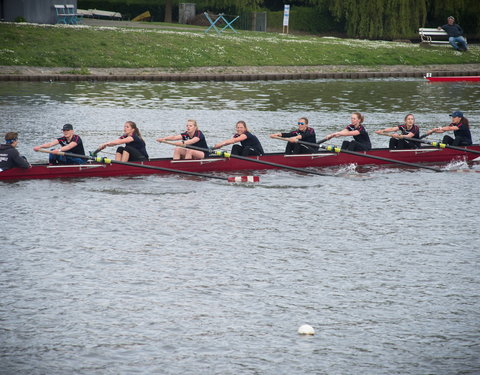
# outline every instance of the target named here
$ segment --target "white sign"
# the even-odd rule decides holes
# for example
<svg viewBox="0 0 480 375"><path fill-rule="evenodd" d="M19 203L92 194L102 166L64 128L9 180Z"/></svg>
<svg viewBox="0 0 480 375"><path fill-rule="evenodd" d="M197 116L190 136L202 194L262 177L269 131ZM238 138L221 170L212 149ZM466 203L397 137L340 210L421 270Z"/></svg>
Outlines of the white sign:
<svg viewBox="0 0 480 375"><path fill-rule="evenodd" d="M289 20L289 17L290 5L285 4L284 7L284 11L283 26L289 27L288 26Z"/></svg>

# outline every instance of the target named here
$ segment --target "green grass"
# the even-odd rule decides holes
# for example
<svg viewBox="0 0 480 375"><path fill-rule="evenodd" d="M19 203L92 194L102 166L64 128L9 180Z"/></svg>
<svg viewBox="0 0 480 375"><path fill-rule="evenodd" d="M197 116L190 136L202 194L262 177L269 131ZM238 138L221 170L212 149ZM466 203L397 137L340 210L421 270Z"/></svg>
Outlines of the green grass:
<svg viewBox="0 0 480 375"><path fill-rule="evenodd" d="M449 46L442 46L423 48L418 44L316 37L312 36L299 36L241 31L237 34L232 33L219 35L196 30L144 29L132 28L115 28L12 24L0 23L0 65L18 65L48 67L87 68L108 68L112 67L135 68L175 68L181 70L191 67L218 66L230 66L361 65L367 66L388 65L417 65L478 63L480 59L480 47L471 45L469 52L461 54L456 52Z"/></svg>

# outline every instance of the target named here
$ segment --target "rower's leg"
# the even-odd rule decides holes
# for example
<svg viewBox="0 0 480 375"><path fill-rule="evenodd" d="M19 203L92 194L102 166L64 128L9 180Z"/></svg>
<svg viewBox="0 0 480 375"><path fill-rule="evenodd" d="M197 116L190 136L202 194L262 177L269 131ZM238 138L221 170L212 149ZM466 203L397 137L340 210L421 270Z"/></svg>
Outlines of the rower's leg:
<svg viewBox="0 0 480 375"><path fill-rule="evenodd" d="M124 151L121 155L121 161L124 162L128 162L130 157L130 153L126 151Z"/></svg>
<svg viewBox="0 0 480 375"><path fill-rule="evenodd" d="M453 144L454 140L451 136L447 135L445 135L442 140L442 143L446 144L451 145Z"/></svg>
<svg viewBox="0 0 480 375"><path fill-rule="evenodd" d="M186 150L184 148L176 147L174 150L173 160L174 159L176 160L184 158Z"/></svg>

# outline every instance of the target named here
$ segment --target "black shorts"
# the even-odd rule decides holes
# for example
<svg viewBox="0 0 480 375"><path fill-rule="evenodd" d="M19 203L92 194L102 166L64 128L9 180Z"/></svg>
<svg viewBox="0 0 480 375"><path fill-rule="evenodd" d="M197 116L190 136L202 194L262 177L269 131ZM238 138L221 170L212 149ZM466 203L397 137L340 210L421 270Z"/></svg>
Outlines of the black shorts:
<svg viewBox="0 0 480 375"><path fill-rule="evenodd" d="M123 154L124 150L125 151L129 153L129 161L144 161L148 159L137 149L128 145L124 147L118 147L117 149L117 153Z"/></svg>

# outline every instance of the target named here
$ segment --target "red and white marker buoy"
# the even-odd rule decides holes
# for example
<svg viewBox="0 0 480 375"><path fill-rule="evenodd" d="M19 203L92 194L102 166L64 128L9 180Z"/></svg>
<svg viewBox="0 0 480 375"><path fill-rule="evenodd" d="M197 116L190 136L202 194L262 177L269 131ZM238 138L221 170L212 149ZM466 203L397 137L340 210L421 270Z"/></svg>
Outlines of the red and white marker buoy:
<svg viewBox="0 0 480 375"><path fill-rule="evenodd" d="M228 182L258 182L260 181L259 176L239 176L235 177L228 177Z"/></svg>

